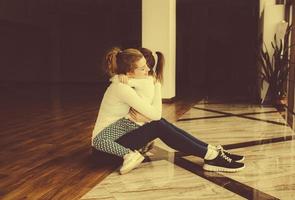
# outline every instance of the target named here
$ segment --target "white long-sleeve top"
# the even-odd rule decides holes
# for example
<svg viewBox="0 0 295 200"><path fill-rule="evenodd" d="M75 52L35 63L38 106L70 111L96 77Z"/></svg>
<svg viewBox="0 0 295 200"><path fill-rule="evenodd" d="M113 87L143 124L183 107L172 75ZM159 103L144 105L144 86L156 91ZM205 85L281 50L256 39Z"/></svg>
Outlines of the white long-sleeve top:
<svg viewBox="0 0 295 200"><path fill-rule="evenodd" d="M154 78L151 76L146 77L148 78L142 79L137 79L133 78L128 80L128 85L135 89L136 93L145 100L151 104L154 98L155 93L155 89Z"/></svg>
<svg viewBox="0 0 295 200"><path fill-rule="evenodd" d="M152 120L158 120L161 118L162 110L161 83L157 82L154 84L154 91L151 91L149 86L150 79L137 79L129 85L114 81L107 89L102 100L98 115L92 135L92 140L102 130L109 125L119 119L127 116L129 112L130 106L136 110L140 113ZM139 89L142 85L142 92L154 93L153 97L150 102L150 97L147 93L141 95L146 97L141 97L130 85L133 85L134 89L138 83Z"/></svg>
<svg viewBox="0 0 295 200"><path fill-rule="evenodd" d="M150 104L152 103L154 97L155 91L154 78L153 76L149 76L146 78L129 78L127 84L133 88L139 96L145 100ZM116 75L110 79L112 83L113 82L119 82L119 80L118 75ZM144 122L140 122L134 121L136 123L141 126L142 124L143 126ZM125 117L131 119L131 115L130 117L129 114Z"/></svg>

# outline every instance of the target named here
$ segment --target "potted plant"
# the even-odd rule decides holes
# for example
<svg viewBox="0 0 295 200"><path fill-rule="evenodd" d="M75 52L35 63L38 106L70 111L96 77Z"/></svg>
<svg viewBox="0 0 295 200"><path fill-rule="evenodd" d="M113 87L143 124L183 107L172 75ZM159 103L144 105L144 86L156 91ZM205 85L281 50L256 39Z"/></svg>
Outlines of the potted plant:
<svg viewBox="0 0 295 200"><path fill-rule="evenodd" d="M286 89L285 85L287 80L290 66L289 49L293 46L289 44L289 38L292 26L288 25L285 33L283 39L277 39L277 34L274 35L274 41L270 42L274 51L271 56L265 45L261 47L260 52L258 57L261 65L260 75L262 80L266 81L269 85L267 93L267 102L276 105L284 99L286 95Z"/></svg>

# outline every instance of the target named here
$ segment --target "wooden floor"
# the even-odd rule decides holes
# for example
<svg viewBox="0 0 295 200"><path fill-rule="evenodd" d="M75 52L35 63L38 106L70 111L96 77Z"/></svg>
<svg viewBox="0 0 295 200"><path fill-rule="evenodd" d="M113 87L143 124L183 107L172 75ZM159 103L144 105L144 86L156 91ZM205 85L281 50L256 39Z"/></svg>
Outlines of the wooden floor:
<svg viewBox="0 0 295 200"><path fill-rule="evenodd" d="M49 86L45 84L0 84L1 91L0 106L1 113L0 118L1 123L0 128L0 199L10 200L27 199L33 200L38 199L47 199L68 200L79 199L90 190L99 182L114 170L115 166L104 163L99 159L94 159L91 153L90 142L92 130L96 119L100 101L105 87L88 84L69 84ZM164 117L173 122L191 107L195 102L187 99L170 104L164 104Z"/></svg>
<svg viewBox="0 0 295 200"><path fill-rule="evenodd" d="M295 144L294 133L286 124L284 120L275 108L246 104L205 104L197 99L191 100L179 100L171 104L164 104L163 116L171 122L201 139L214 144L223 144L227 149L231 149L235 152L246 155L246 169L242 172L230 174L222 173L207 173L202 170L202 160L192 156L182 154L168 147L160 141L156 140L156 147L150 152L149 159L139 168L124 176L119 176L115 165L108 164L92 155L90 146L91 134L97 114L102 95L105 87L88 84L74 84L49 86L40 84L23 85L19 84L11 85L1 84L0 89L1 93L0 106L1 113L0 118L1 123L0 128L0 199L11 200L30 199L28 200L43 199L69 200L78 199L88 200L107 199L160 199L215 199L294 199L295 189L294 169L295 163L294 148Z"/></svg>

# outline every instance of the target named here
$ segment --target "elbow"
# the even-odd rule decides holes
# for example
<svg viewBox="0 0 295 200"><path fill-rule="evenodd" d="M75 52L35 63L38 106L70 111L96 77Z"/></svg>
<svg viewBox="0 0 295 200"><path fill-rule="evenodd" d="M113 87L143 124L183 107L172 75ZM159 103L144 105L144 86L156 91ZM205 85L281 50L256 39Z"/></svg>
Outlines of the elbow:
<svg viewBox="0 0 295 200"><path fill-rule="evenodd" d="M161 112L157 117L156 121L157 120L160 120L162 117Z"/></svg>
<svg viewBox="0 0 295 200"><path fill-rule="evenodd" d="M156 121L160 120L162 117L162 113L160 112L158 113L154 116L153 120Z"/></svg>
<svg viewBox="0 0 295 200"><path fill-rule="evenodd" d="M154 118L153 121L158 121L162 118L160 117L156 117L158 118Z"/></svg>
<svg viewBox="0 0 295 200"><path fill-rule="evenodd" d="M154 114L149 116L148 119L151 121L157 121L161 119L162 117L161 113L160 112L158 113L154 113Z"/></svg>

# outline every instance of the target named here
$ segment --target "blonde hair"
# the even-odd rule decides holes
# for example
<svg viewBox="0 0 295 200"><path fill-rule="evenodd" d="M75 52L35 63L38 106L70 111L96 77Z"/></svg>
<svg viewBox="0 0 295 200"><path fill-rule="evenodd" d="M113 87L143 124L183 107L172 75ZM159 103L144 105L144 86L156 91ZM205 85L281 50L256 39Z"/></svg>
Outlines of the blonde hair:
<svg viewBox="0 0 295 200"><path fill-rule="evenodd" d="M133 72L136 67L134 63L143 58L142 54L139 50L131 48L126 49L122 50L121 49L117 47L113 47L112 49L107 52L105 56L103 65L104 69L108 75L112 77L116 74L125 74L128 72Z"/></svg>

